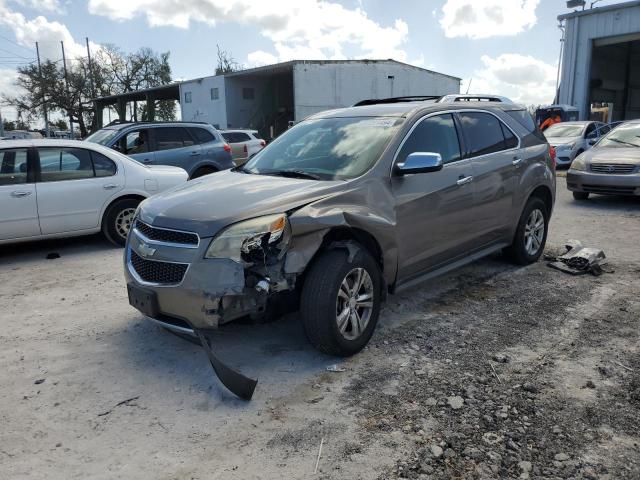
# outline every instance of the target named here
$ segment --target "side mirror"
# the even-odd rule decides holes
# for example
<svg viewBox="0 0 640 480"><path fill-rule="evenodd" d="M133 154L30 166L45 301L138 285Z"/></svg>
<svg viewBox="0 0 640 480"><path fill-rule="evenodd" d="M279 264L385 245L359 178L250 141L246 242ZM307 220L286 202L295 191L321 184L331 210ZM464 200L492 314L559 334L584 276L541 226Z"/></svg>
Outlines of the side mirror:
<svg viewBox="0 0 640 480"><path fill-rule="evenodd" d="M395 169L398 175L404 175L439 171L443 168L443 164L441 156L439 153L427 152L415 152L408 155L404 162L396 164Z"/></svg>
<svg viewBox="0 0 640 480"><path fill-rule="evenodd" d="M591 146L595 145L597 143L597 139L595 138L589 138L588 140L588 144Z"/></svg>

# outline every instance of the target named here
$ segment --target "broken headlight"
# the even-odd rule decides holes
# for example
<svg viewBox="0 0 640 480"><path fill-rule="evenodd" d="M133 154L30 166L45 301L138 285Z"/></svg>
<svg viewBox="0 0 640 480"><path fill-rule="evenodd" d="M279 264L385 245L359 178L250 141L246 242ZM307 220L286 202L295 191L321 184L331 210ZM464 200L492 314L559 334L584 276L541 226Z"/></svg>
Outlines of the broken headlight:
<svg viewBox="0 0 640 480"><path fill-rule="evenodd" d="M231 259L238 262L269 264L274 260L278 260L282 258L291 237L289 224L286 214L277 214L259 217L234 224L224 230L213 239L206 253L204 258L222 258Z"/></svg>

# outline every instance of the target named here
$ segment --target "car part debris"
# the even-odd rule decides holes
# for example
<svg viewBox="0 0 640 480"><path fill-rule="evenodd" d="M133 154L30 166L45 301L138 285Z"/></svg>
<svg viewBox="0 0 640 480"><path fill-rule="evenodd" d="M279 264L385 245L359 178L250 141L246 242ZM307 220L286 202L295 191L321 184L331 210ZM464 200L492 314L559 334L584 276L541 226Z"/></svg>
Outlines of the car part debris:
<svg viewBox="0 0 640 480"><path fill-rule="evenodd" d="M232 369L220 361L213 352L211 345L202 330L198 329L194 329L207 355L215 373L224 386L233 393L244 400L251 400L254 391L258 381L251 379Z"/></svg>
<svg viewBox="0 0 640 480"><path fill-rule="evenodd" d="M333 365L326 367L326 371L330 372L341 373L339 372L344 372L347 370L344 368L339 366L334 364L335 365Z"/></svg>
<svg viewBox="0 0 640 480"><path fill-rule="evenodd" d="M574 275L581 275L589 273L595 276L600 276L603 272L602 265L606 264L606 257L604 253L601 249L595 248L584 247L580 241L576 240L569 240L565 246L567 251L558 257L550 255L544 257L549 261L548 266L555 269Z"/></svg>

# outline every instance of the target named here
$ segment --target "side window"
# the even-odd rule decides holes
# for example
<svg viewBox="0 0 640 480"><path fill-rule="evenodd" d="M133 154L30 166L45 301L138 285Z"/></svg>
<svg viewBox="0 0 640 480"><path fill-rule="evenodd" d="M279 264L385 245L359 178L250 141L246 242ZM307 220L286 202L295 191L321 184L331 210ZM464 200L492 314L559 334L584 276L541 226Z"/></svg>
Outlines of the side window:
<svg viewBox="0 0 640 480"><path fill-rule="evenodd" d="M503 134L501 123L496 117L490 114L481 112L465 112L458 114L460 119L467 143L469 156L478 156L496 152L506 149L505 138Z"/></svg>
<svg viewBox="0 0 640 480"><path fill-rule="evenodd" d="M211 142L215 140L215 136L210 132L203 128L191 127L187 129L196 140L198 144L206 143Z"/></svg>
<svg viewBox="0 0 640 480"><path fill-rule="evenodd" d="M89 151L76 148L38 148L42 182L85 179L94 177L94 172Z"/></svg>
<svg viewBox="0 0 640 480"><path fill-rule="evenodd" d="M128 133L121 139L121 151L128 155L143 153L146 153L150 151L149 138L149 133L147 129L140 130L136 130Z"/></svg>
<svg viewBox="0 0 640 480"><path fill-rule="evenodd" d="M609 125L604 125L600 128L599 133L599 135L602 136L608 133L611 129Z"/></svg>
<svg viewBox="0 0 640 480"><path fill-rule="evenodd" d="M104 155L97 152L91 152L92 161L96 177L105 177L112 176L116 174L117 170L115 163Z"/></svg>
<svg viewBox="0 0 640 480"><path fill-rule="evenodd" d="M594 123L592 123L588 125L586 130L585 133L585 138L594 138L596 135L596 124Z"/></svg>
<svg viewBox="0 0 640 480"><path fill-rule="evenodd" d="M0 150L0 186L5 185L22 184L27 182L27 149L12 149L10 150Z"/></svg>
<svg viewBox="0 0 640 480"><path fill-rule="evenodd" d="M251 138L248 134L241 132L237 132L236 135L236 142L245 142L251 140Z"/></svg>
<svg viewBox="0 0 640 480"><path fill-rule="evenodd" d="M181 127L160 127L162 128L153 129L156 137L156 149L160 151L181 148L185 146L186 134ZM194 143L189 138L187 145L186 146Z"/></svg>
<svg viewBox="0 0 640 480"><path fill-rule="evenodd" d="M409 154L416 152L431 152L440 154L444 163L452 162L460 159L461 155L459 141L456 127L451 113L429 117L419 122L411 134L406 140L401 149L397 158L399 162L403 162Z"/></svg>
<svg viewBox="0 0 640 480"><path fill-rule="evenodd" d="M188 91L187 93L186 91L184 95L185 99L185 103L192 103L192 92Z"/></svg>
<svg viewBox="0 0 640 480"><path fill-rule="evenodd" d="M518 139L513 133L507 126L500 122L500 126L501 126L504 138L505 144L506 149L510 149L518 147Z"/></svg>

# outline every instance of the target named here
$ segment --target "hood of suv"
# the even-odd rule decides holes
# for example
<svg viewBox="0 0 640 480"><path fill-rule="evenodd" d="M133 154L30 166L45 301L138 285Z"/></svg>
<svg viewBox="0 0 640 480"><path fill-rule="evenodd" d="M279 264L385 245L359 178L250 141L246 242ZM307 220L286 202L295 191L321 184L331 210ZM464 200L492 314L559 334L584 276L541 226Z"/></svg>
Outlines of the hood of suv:
<svg viewBox="0 0 640 480"><path fill-rule="evenodd" d="M585 153L585 160L591 163L612 164L631 164L640 165L640 147L632 147L626 148L622 147L618 148L600 148L596 147L589 150Z"/></svg>
<svg viewBox="0 0 640 480"><path fill-rule="evenodd" d="M322 181L240 173L227 170L193 180L176 188L160 193L145 201L141 206L140 217L144 222L155 226L198 233L202 237L213 236L224 227L242 220L272 213L281 213L332 194L344 186L345 181Z"/></svg>

